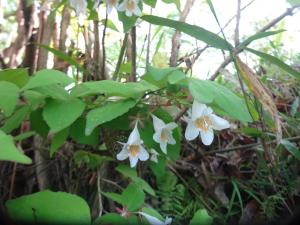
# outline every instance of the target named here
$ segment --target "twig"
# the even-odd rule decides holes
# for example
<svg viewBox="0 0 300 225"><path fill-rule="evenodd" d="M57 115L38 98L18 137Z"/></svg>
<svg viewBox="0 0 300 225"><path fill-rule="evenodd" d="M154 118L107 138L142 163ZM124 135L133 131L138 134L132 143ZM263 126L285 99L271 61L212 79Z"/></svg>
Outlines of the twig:
<svg viewBox="0 0 300 225"><path fill-rule="evenodd" d="M117 79L120 68L121 65L124 57L125 51L127 46L128 36L130 34L126 33L123 41L119 56L115 71L113 75L112 79L115 80Z"/></svg>
<svg viewBox="0 0 300 225"><path fill-rule="evenodd" d="M217 153L222 153L234 151L239 150L246 149L250 149L254 147L256 147L262 145L261 143L252 143L254 144L250 144L241 146L235 146L230 148L222 149L213 150L205 152L204 155L209 155ZM296 136L294 137L286 138L286 140L293 141L300 140L300 136ZM271 141L265 143L267 144L273 144L277 142L277 140L273 140Z"/></svg>
<svg viewBox="0 0 300 225"><path fill-rule="evenodd" d="M235 33L234 38L235 46L236 48L239 44L239 28L241 16L241 0L237 0L237 7L236 22Z"/></svg>
<svg viewBox="0 0 300 225"><path fill-rule="evenodd" d="M146 66L149 64L150 60L150 52L151 36L151 23L149 23L149 25L147 37L147 45L146 60ZM150 10L150 15L152 15L152 6Z"/></svg>
<svg viewBox="0 0 300 225"><path fill-rule="evenodd" d="M99 212L98 216L100 217L102 215L103 211L102 195L101 192L101 174L100 172L101 168L98 168L97 171L97 184L98 200L99 208Z"/></svg>
<svg viewBox="0 0 300 225"><path fill-rule="evenodd" d="M170 65L171 67L175 67L177 63L178 54L180 46L180 42L181 32L176 30L172 38L172 46L170 60ZM180 16L179 21L181 22L185 22L186 19L195 1L196 0L187 0L183 10Z"/></svg>
<svg viewBox="0 0 300 225"><path fill-rule="evenodd" d="M291 16L295 13L294 10L295 9L299 7L300 7L299 5L291 8L289 8L282 14L278 17L274 19L269 23L258 31L256 34L263 32L264 32L272 27L287 16ZM232 63L232 59L229 55L224 61L217 69L210 78L209 80L215 80L218 76L221 70L225 68L231 61ZM237 48L235 54L237 55L243 51L243 49L241 49Z"/></svg>
<svg viewBox="0 0 300 225"><path fill-rule="evenodd" d="M136 82L136 62L137 64L136 59L137 54L136 50L137 52L136 43L136 27L134 26L131 31L132 44L131 48L132 54L131 67L132 65L131 69L131 73L130 80L132 82Z"/></svg>
<svg viewBox="0 0 300 225"><path fill-rule="evenodd" d="M105 19L103 32L102 39L102 53L103 51L102 60L102 70L101 68L102 77L105 78L105 67L106 57L105 44L106 28L107 28L108 14L106 10L106 14Z"/></svg>

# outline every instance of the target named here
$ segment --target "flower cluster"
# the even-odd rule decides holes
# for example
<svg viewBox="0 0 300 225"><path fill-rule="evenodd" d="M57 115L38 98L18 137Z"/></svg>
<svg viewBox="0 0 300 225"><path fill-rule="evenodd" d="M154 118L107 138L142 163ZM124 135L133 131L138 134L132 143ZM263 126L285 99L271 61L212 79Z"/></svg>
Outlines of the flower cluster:
<svg viewBox="0 0 300 225"><path fill-rule="evenodd" d="M141 0L122 0L124 1L116 0L105 0L107 12L109 13L114 9L116 9L121 12L125 12L126 16L130 17L134 15L139 16L141 16L142 12L140 8L139 7L139 1ZM86 14L87 5L87 0L70 0L70 4L72 8L74 8L75 11L79 21L79 25L83 25L84 18ZM98 8L99 4L100 4L101 0L97 0L94 5L94 9Z"/></svg>
<svg viewBox="0 0 300 225"><path fill-rule="evenodd" d="M194 100L191 111L186 119L187 123L187 127L185 131L185 138L189 141L193 140L200 135L202 141L204 145L209 145L213 142L214 136L213 130L220 130L224 129L229 128L230 125L228 121L213 114L213 110L209 107ZM131 167L135 167L138 161L138 160L145 161L149 159L153 161L157 162L157 157L158 153L154 149L150 149L151 157L147 151L143 146L143 141L141 140L137 125L137 122L134 128L129 137L127 143L118 142L123 146L121 152L117 154L117 160L124 160L129 158L130 164ZM163 153L167 155L167 144L173 145L177 143L176 142L173 136L173 131L177 126L177 124L173 122L166 124L165 122L152 114L154 131L153 140L160 145L160 148Z"/></svg>

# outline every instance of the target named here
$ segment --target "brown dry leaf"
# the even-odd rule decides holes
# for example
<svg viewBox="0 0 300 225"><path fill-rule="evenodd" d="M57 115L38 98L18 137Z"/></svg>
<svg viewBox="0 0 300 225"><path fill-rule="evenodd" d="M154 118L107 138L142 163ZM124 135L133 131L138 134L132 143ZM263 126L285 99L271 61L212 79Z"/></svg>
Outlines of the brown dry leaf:
<svg viewBox="0 0 300 225"><path fill-rule="evenodd" d="M239 57L237 57L236 60L237 65L240 73L246 84L250 90L254 95L260 102L265 109L265 110L269 112L272 118L274 119L276 128L276 132L277 144L279 144L282 138L282 132L281 123L277 108L273 98L269 91L261 82L257 77L253 71L247 65L241 61Z"/></svg>

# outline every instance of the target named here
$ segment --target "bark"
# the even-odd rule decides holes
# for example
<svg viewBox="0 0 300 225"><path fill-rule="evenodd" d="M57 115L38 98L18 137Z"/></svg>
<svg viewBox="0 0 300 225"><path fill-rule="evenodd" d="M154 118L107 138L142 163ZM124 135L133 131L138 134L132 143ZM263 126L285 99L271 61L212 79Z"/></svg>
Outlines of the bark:
<svg viewBox="0 0 300 225"><path fill-rule="evenodd" d="M175 67L177 63L178 54L180 46L181 31L177 31L176 30L172 38L172 47L170 61L170 65L171 67ZM180 16L179 22L185 22L188 15L195 1L196 0L187 0L183 10Z"/></svg>

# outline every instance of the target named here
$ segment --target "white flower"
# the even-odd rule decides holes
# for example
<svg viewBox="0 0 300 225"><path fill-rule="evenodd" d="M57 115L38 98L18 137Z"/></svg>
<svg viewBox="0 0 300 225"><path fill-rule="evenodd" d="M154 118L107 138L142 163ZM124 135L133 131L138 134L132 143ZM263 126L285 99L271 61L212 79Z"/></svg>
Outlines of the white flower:
<svg viewBox="0 0 300 225"><path fill-rule="evenodd" d="M78 21L80 25L83 25L85 16L86 15L87 5L87 1L85 0L70 0L70 4L74 9L76 13L76 14L78 17Z"/></svg>
<svg viewBox="0 0 300 225"><path fill-rule="evenodd" d="M117 154L117 159L120 160L124 160L128 158L129 157L131 167L135 167L138 161L138 160L145 161L149 159L149 154L144 148L142 145L143 141L140 139L140 135L137 126L137 122L136 124L128 139L127 143L119 143L123 145L121 152Z"/></svg>
<svg viewBox="0 0 300 225"><path fill-rule="evenodd" d="M106 0L107 10L108 14L109 13L111 12L113 8L117 8L118 4L118 0Z"/></svg>
<svg viewBox="0 0 300 225"><path fill-rule="evenodd" d="M150 161L152 161L156 163L158 163L158 158L157 158L159 154L157 151L152 148L150 150L151 156L150 157Z"/></svg>
<svg viewBox="0 0 300 225"><path fill-rule="evenodd" d="M172 218L168 218L168 217L164 220L166 221L162 221L155 217L150 215L143 212L139 212L139 214L145 217L151 225L168 225L172 223Z"/></svg>
<svg viewBox="0 0 300 225"><path fill-rule="evenodd" d="M200 134L202 142L206 145L210 145L212 143L214 136L213 129L218 130L229 128L230 125L228 121L217 116L213 114L213 110L209 107L194 100L192 107L191 118L188 119L188 123L187 127L185 131L185 138L188 140L192 140L194 139Z"/></svg>
<svg viewBox="0 0 300 225"><path fill-rule="evenodd" d="M160 147L163 153L167 154L167 144L172 144L172 145L176 144L176 142L172 135L172 130L176 128L177 126L177 124L173 122L166 124L160 119L154 115L152 115L154 128L155 132L153 136L154 141L160 144Z"/></svg>
<svg viewBox="0 0 300 225"><path fill-rule="evenodd" d="M125 0L119 5L118 10L121 11L125 11L126 16L130 17L131 16L134 14L137 16L141 16L142 13L139 7L138 8L138 4L139 0Z"/></svg>

